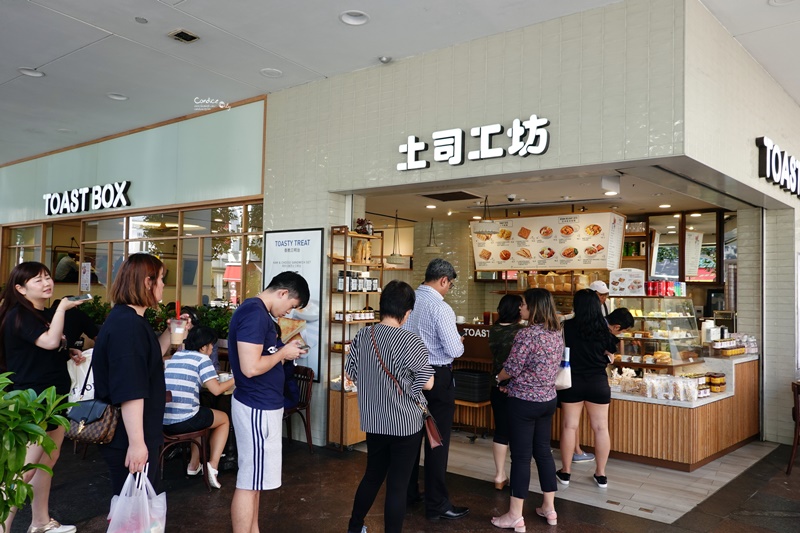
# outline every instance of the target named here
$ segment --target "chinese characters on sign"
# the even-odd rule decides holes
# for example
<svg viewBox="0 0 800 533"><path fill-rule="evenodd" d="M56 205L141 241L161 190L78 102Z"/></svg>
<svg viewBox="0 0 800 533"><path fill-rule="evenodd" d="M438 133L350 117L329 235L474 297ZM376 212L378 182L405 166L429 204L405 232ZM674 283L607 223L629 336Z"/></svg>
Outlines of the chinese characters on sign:
<svg viewBox="0 0 800 533"><path fill-rule="evenodd" d="M549 124L549 120L532 114L528 120L515 119L506 134L511 140L511 144L508 148L508 154L522 157L545 154L549 145L549 132L545 129ZM432 137L434 142L433 159L437 162L446 162L454 166L464 164L465 134L464 129L456 128L433 132ZM492 146L494 137L503 133L503 126L498 123L470 128L470 136L479 139L479 149L469 151L466 158L472 161L504 157L507 149ZM406 161L397 165L397 171L418 170L427 168L431 165L421 154L428 149L428 143L421 141L415 136L408 136L407 142L399 146L399 152L406 155Z"/></svg>

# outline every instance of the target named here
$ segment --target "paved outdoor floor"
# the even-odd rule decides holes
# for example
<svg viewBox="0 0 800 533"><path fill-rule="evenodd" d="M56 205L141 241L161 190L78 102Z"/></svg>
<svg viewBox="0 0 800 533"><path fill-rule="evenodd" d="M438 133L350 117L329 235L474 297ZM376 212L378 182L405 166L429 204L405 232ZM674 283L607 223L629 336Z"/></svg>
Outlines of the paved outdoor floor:
<svg viewBox="0 0 800 533"><path fill-rule="evenodd" d="M790 447L781 445L771 453L672 524L663 523L561 499L556 500L560 531L644 532L796 532L800 531L800 463L791 477L784 475ZM363 472L367 456L358 452L340 452L316 447L313 456L304 443L284 441L284 472L282 489L262 494L260 524L261 532L345 532L355 490ZM106 530L106 515L111 495L105 465L95 448L90 448L85 460L66 450L57 466L51 498L51 513L64 523L76 524L80 533L102 532ZM162 489L168 493L168 513L167 532L230 531L230 504L236 475L228 471L219 474L223 489L208 493L200 478L186 479L179 459L168 462ZM497 492L489 482L451 474L449 484L453 502L471 507L470 515L458 521L437 523L425 519L423 505L412 506L407 513L404 532L499 532L489 522L490 517L507 511L508 492ZM534 509L540 501L540 495L532 493L525 507L527 531L548 531L553 529L535 515ZM366 521L370 533L383 531L382 492ZM26 508L19 513L11 532L25 532L30 520L30 511Z"/></svg>

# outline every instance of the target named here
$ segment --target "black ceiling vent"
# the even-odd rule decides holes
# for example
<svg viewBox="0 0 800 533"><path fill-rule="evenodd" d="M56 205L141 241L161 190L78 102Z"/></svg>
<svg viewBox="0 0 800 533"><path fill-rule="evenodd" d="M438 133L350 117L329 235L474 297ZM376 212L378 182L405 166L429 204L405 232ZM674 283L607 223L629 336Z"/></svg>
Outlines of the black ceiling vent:
<svg viewBox="0 0 800 533"><path fill-rule="evenodd" d="M435 194L431 194L421 195L424 197L443 202L479 199L481 197L462 191L452 192Z"/></svg>
<svg viewBox="0 0 800 533"><path fill-rule="evenodd" d="M199 37L185 30L179 29L181 30L176 30L170 33L169 36L178 41L186 43L190 43L195 41L199 39Z"/></svg>

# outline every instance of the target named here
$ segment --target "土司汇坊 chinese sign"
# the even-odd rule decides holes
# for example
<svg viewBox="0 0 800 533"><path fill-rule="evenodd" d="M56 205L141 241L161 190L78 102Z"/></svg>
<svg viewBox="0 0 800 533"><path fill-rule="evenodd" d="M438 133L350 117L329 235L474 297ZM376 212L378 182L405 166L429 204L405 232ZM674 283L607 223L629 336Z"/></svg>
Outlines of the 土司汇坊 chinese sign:
<svg viewBox="0 0 800 533"><path fill-rule="evenodd" d="M99 210L103 209L130 206L131 202L127 195L130 184L127 180L108 184L77 188L61 192L44 194L43 198L45 202L45 216L79 213L90 210Z"/></svg>
<svg viewBox="0 0 800 533"><path fill-rule="evenodd" d="M545 153L549 144L549 132L544 128L550 124L548 119L533 115L527 120L515 119L506 134L512 141L507 150L508 154L523 157L530 155L540 155ZM432 136L434 144L433 161L444 162L454 166L463 164L465 160L465 133L463 129L455 128L433 132ZM500 123L470 128L470 136L479 139L479 149L467 152L466 159L474 161L504 157L507 149L500 147L493 147L493 138L503 134L504 128ZM415 136L409 136L406 143L399 146L399 152L406 155L406 162L396 164L398 171L416 170L428 168L431 162L424 159L428 144L420 140Z"/></svg>
<svg viewBox="0 0 800 533"><path fill-rule="evenodd" d="M758 175L768 180L774 185L779 186L791 194L800 195L800 162L793 156L783 151L770 139L766 137L761 137L756 139L756 144L759 148L759 166Z"/></svg>

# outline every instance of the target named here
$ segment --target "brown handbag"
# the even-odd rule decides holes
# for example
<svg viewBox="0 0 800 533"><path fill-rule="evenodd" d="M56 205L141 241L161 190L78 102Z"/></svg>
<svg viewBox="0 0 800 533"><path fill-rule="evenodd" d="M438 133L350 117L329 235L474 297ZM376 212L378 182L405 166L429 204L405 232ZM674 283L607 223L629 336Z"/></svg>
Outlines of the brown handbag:
<svg viewBox="0 0 800 533"><path fill-rule="evenodd" d="M422 411L424 426L429 444L431 448L442 446L442 438L437 426L435 420L428 410L426 406L417 401L416 404ZM397 388L399 394L404 393L395 376L390 372L384 363L380 354L374 335L374 325L370 329L373 346L379 362L386 373L392 380Z"/></svg>
<svg viewBox="0 0 800 533"><path fill-rule="evenodd" d="M65 436L76 442L94 444L109 444L113 438L120 418L120 409L101 400L93 399L89 400L82 400L72 407L67 414L71 427L66 431ZM91 363L87 372L81 392L81 398L85 392L91 370Z"/></svg>

